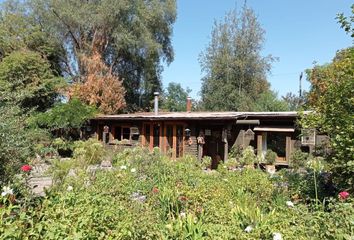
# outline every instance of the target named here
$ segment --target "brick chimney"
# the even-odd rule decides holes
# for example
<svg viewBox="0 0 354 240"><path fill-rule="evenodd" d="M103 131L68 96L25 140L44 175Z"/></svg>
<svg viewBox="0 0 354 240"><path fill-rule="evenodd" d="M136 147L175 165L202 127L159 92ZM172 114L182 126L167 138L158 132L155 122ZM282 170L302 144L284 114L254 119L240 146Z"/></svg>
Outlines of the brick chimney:
<svg viewBox="0 0 354 240"><path fill-rule="evenodd" d="M187 97L187 101L186 108L187 112L190 113L192 109L192 101L191 97Z"/></svg>

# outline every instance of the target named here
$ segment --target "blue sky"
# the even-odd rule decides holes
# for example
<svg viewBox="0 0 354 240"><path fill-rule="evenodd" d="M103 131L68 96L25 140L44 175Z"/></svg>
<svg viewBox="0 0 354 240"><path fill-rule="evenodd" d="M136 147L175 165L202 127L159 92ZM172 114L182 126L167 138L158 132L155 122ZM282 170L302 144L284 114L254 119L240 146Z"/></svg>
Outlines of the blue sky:
<svg viewBox="0 0 354 240"><path fill-rule="evenodd" d="M320 64L330 62L337 50L351 46L352 41L339 26L335 19L337 13L344 12L346 16L350 14L350 7L353 2L348 0L247 0L247 5L254 9L262 26L266 31L263 55L271 54L280 59L273 64L272 72L268 77L272 89L278 92L280 97L288 92L298 93L298 81L300 72L313 66L314 61ZM174 26L173 43L175 54L175 59L169 66L165 66L162 75L164 88L171 82L179 82L184 88L188 86L193 90L191 94L192 98L199 98L198 94L200 90L202 73L198 59L199 54L205 49L210 40L210 35L214 20L221 20L226 12L235 8L240 9L245 1L225 0L177 0L178 16ZM303 88L307 89L310 85L303 77Z"/></svg>

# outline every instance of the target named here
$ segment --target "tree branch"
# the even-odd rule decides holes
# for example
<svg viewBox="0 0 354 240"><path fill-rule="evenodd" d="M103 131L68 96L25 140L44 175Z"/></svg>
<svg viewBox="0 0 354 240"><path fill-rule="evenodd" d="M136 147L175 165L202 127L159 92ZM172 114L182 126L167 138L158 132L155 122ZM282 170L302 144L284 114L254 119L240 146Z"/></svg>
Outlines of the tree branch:
<svg viewBox="0 0 354 240"><path fill-rule="evenodd" d="M54 14L67 28L69 33L73 39L77 48L80 49L81 49L81 47L80 43L76 38L74 34L71 29L70 25L65 22L53 8L52 10Z"/></svg>

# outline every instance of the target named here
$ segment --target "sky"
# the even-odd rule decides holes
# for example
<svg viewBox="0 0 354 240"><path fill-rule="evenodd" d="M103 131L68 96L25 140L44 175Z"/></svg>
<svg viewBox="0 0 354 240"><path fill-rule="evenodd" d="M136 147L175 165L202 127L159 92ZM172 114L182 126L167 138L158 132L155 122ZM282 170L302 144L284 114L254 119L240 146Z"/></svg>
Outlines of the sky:
<svg viewBox="0 0 354 240"><path fill-rule="evenodd" d="M322 64L330 62L335 55L336 51L353 45L351 38L340 27L335 18L337 13L343 12L347 17L350 13L350 7L353 1L347 0L247 0L247 5L254 9L262 28L266 31L264 47L261 55L266 56L270 54L279 60L273 64L271 73L268 77L272 90L278 91L278 96L284 95L288 92L299 93L299 76L301 72L312 67L315 62ZM200 98L199 94L201 86L202 73L198 58L200 54L207 46L210 41L210 36L214 20L222 20L226 13L233 9L242 7L244 0L177 0L177 19L174 25L172 44L174 48L175 58L169 66L165 65L162 75L163 86L167 88L168 82L176 82L181 84L184 88L188 87L192 89L191 98ZM305 91L309 88L309 84L303 76L302 84Z"/></svg>

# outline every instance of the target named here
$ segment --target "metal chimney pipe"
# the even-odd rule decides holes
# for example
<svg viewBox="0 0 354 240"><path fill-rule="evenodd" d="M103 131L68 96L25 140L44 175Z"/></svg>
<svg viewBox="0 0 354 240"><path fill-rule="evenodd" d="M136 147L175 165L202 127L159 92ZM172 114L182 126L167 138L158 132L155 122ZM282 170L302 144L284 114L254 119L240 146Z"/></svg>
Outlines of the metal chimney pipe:
<svg viewBox="0 0 354 240"><path fill-rule="evenodd" d="M159 92L154 92L154 109L155 115L158 115L158 106L159 96Z"/></svg>
<svg viewBox="0 0 354 240"><path fill-rule="evenodd" d="M192 103L191 99L192 101L191 97L187 97L187 102L186 106L187 104L186 109L188 113L190 113L192 109Z"/></svg>

